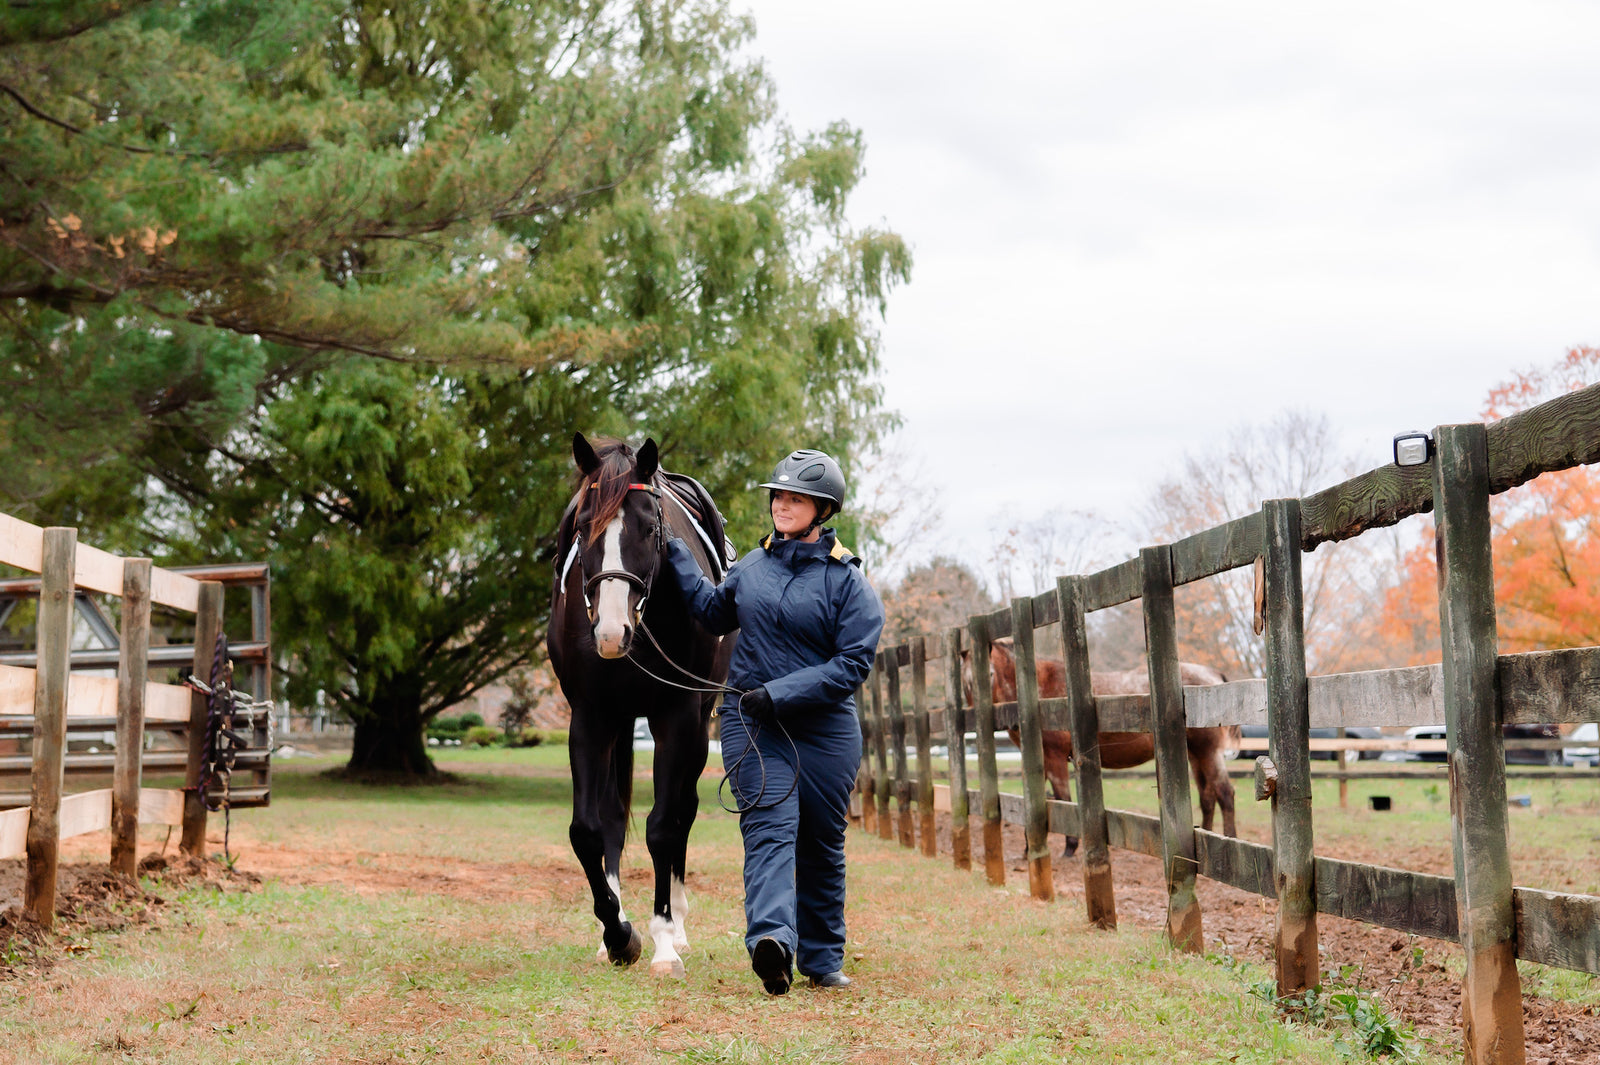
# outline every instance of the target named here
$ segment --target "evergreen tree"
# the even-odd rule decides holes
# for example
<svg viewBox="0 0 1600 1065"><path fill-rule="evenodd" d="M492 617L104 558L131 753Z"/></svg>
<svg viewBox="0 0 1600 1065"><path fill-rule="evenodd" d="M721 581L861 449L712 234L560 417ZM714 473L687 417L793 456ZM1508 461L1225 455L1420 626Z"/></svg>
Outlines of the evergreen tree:
<svg viewBox="0 0 1600 1065"><path fill-rule="evenodd" d="M785 449L805 443L850 457L880 430L873 317L910 260L893 233L849 229L843 207L861 172L861 137L843 124L800 138L775 121L772 91L759 65L740 53L753 28L715 2L601 2L126 1L9 8L0 18L0 302L0 506L26 517L81 525L99 541L176 560L266 556L273 562L276 630L293 700L325 691L357 719L356 768L430 772L421 732L427 718L529 660L542 637L551 587L549 540L567 493L571 430L659 439L668 465L703 478L748 543L763 522L761 499L745 491Z"/></svg>

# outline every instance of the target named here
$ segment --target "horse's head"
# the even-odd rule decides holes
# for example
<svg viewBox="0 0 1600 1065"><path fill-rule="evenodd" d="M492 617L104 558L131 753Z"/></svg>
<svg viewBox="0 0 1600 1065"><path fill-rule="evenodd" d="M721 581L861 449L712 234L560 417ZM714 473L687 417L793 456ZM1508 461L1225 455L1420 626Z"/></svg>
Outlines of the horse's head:
<svg viewBox="0 0 1600 1065"><path fill-rule="evenodd" d="M1015 663L1012 638L1002 637L991 641L989 660L990 664L989 679L992 703L1015 701L1016 697ZM964 647L960 652L964 702L969 707L975 705L975 684L972 666L971 647Z"/></svg>
<svg viewBox="0 0 1600 1065"><path fill-rule="evenodd" d="M620 441L603 441L597 451L580 433L574 435L573 454L581 474L575 528L579 537L584 596L598 654L612 660L627 655L662 563L665 541L661 500L653 482L658 466L658 447L651 438L636 451Z"/></svg>

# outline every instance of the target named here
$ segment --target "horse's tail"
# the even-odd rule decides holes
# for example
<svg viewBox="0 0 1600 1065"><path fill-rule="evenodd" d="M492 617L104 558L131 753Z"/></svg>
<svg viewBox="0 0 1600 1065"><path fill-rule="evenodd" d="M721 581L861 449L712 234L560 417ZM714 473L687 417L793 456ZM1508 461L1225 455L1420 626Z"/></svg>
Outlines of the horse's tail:
<svg viewBox="0 0 1600 1065"><path fill-rule="evenodd" d="M632 833L631 808L633 792L633 774L634 752L631 734L623 734L613 746L612 767L617 794L623 813L624 840Z"/></svg>

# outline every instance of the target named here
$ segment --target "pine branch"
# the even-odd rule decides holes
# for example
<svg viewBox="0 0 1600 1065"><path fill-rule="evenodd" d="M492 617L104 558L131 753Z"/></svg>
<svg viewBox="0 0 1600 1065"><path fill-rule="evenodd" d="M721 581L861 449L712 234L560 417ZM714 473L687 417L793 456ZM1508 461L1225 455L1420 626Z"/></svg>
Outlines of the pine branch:
<svg viewBox="0 0 1600 1065"><path fill-rule="evenodd" d="M44 13L31 19L21 16L11 19L11 28L0 30L0 48L21 44L42 44L67 40L122 18L137 9L148 5L152 0L115 0L90 5L91 10L74 18L69 18L48 29L37 29L29 33L17 32L15 26L32 24L37 27L52 15L63 16L57 9L64 5L48 1L33 4L24 0L12 0L6 5L13 11L38 11Z"/></svg>

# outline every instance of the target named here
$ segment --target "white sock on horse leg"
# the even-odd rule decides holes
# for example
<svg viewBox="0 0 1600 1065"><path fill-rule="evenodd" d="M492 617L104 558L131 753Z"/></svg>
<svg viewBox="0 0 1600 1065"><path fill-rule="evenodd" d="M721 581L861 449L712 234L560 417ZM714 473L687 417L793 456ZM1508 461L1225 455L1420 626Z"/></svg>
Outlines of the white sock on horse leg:
<svg viewBox="0 0 1600 1065"><path fill-rule="evenodd" d="M674 948L681 953L689 949L689 941L687 936L686 921L689 909L685 885L682 879L675 876L671 878L671 906L674 928Z"/></svg>
<svg viewBox="0 0 1600 1065"><path fill-rule="evenodd" d="M626 923L627 919L621 905L620 881L616 875L608 874L605 878L613 899L618 905L618 918L620 922ZM596 956L597 961L604 963L610 963L609 952L604 942L604 927L602 923L602 940Z"/></svg>
<svg viewBox="0 0 1600 1065"><path fill-rule="evenodd" d="M682 978L685 974L683 962L674 946L675 930L675 922L659 915L653 915L650 922L650 932L655 945L651 965L652 975Z"/></svg>

